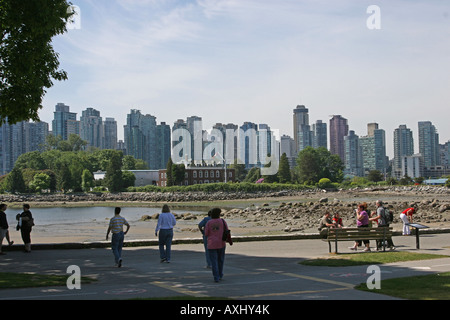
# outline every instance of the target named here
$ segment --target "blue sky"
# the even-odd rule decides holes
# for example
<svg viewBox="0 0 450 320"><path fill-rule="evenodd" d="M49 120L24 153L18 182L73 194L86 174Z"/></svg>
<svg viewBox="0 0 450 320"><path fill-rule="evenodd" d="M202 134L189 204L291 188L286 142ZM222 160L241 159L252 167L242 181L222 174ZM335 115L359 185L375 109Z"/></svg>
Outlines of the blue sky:
<svg viewBox="0 0 450 320"><path fill-rule="evenodd" d="M339 114L348 119L350 128L360 136L367 135L367 122L377 122L386 132L388 154L392 156L392 132L402 123L413 130L417 146L417 121L432 121L439 131L441 144L450 139L449 115L450 87L450 3L445 0L402 1L370 0L193 0L187 1L165 0L71 0L80 8L81 29L72 30L54 39L55 50L60 54L61 68L68 72L69 80L55 83L43 100L44 108L40 113L41 120L51 123L55 104L62 101L81 117L81 110L92 107L100 111L103 118L114 117L118 122L119 138L123 138L123 126L130 109L138 109L172 125L174 121L193 115L202 116L204 129L210 129L216 122L241 124L245 121L265 123L284 134L293 135L292 111L299 103L309 107L310 121L329 121L330 115ZM381 29L370 30L365 22L372 15L366 12L370 4L380 7Z"/></svg>

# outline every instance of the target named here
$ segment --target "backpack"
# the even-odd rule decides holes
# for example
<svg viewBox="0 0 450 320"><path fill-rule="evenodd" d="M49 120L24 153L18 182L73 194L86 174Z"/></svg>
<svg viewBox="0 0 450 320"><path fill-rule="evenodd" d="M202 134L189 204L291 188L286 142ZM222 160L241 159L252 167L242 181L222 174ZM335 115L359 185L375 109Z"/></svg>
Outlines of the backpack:
<svg viewBox="0 0 450 320"><path fill-rule="evenodd" d="M390 209L384 208L384 219L386 224L389 224L393 222L393 213L388 210Z"/></svg>

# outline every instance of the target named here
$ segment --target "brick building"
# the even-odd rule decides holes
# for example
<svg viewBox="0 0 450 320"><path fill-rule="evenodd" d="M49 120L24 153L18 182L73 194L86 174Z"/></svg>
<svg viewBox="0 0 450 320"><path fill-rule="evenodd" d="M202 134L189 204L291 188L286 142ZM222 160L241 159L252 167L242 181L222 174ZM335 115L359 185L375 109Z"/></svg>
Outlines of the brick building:
<svg viewBox="0 0 450 320"><path fill-rule="evenodd" d="M192 185L199 184L214 183L225 182L225 169L221 167L187 167L185 173L185 178L184 185ZM159 175L158 186L167 186L167 178L166 169L159 170ZM235 182L235 170L227 168L226 172L227 176L226 182Z"/></svg>

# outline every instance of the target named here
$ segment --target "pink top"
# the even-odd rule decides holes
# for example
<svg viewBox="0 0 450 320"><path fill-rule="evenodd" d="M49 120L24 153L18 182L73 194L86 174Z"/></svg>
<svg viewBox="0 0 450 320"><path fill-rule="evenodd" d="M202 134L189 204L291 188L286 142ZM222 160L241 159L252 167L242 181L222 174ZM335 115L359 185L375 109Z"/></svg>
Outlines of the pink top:
<svg viewBox="0 0 450 320"><path fill-rule="evenodd" d="M224 228L229 228L224 220L219 218L220 219L212 219L206 224L205 229L205 235L207 238L207 243L208 249L220 249L226 246L226 243L222 239Z"/></svg>
<svg viewBox="0 0 450 320"><path fill-rule="evenodd" d="M369 221L369 217L367 212L365 211L361 211L360 214L362 216L361 220L357 219L357 226L363 226L368 225Z"/></svg>

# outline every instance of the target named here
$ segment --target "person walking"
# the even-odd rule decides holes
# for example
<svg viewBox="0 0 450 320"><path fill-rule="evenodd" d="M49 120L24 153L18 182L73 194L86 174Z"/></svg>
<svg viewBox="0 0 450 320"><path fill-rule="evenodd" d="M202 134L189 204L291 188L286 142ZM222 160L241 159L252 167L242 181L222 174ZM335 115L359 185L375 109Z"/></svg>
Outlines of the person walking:
<svg viewBox="0 0 450 320"><path fill-rule="evenodd" d="M369 221L369 217L367 212L365 211L366 205L362 204L361 203L356 211L357 225L358 228L363 228L368 227ZM368 240L363 240L364 243L366 248L362 251L369 252L370 252L370 241ZM361 246L361 241L356 241L353 247L349 247L349 249L354 250L356 251L358 246Z"/></svg>
<svg viewBox="0 0 450 320"><path fill-rule="evenodd" d="M377 221L378 223L378 227L384 227L389 228L390 222L390 218L387 214L387 210L384 208L383 203L381 200L377 200L376 203L377 210L373 217L368 220L373 221ZM395 250L394 243L393 245L392 237L386 239L388 247L391 249L389 250ZM382 247L382 240L377 240L377 250L381 249Z"/></svg>
<svg viewBox="0 0 450 320"><path fill-rule="evenodd" d="M209 210L208 213L207 217L204 218L198 225L198 227L200 231L202 234L203 242L205 250L206 264L206 268L211 268L211 261L208 249L207 242L207 238L205 235L205 229L207 222L211 220L211 210Z"/></svg>
<svg viewBox="0 0 450 320"><path fill-rule="evenodd" d="M30 210L30 205L28 204L24 204L23 207L23 211L20 215L19 213L16 217L16 220L18 220L18 227L20 228L21 234L22 239L24 243L24 251L28 253L31 252L31 236L32 228L34 225L34 220L32 214Z"/></svg>
<svg viewBox="0 0 450 320"><path fill-rule="evenodd" d="M400 216L401 221L402 219L403 224L402 235L410 235L410 229L409 224L413 222L413 214L417 213L418 208L417 207L415 204L413 207L408 208L401 213Z"/></svg>
<svg viewBox="0 0 450 320"><path fill-rule="evenodd" d="M106 235L106 240L108 240L109 234L112 231L111 246L115 261L115 265L120 268L123 262L122 255L122 251L124 240L124 236L129 232L130 226L126 219L120 215L121 209L120 207L116 207L114 211L115 215L110 220ZM127 228L124 233L123 229L124 224Z"/></svg>
<svg viewBox="0 0 450 320"><path fill-rule="evenodd" d="M158 232L159 230L159 235L158 239L159 243L160 259L161 264L163 262L170 263L171 259L171 248L173 237L173 228L176 224L176 220L174 216L170 211L169 205L163 205L162 212L159 216L157 225L155 231L155 236L158 236Z"/></svg>
<svg viewBox="0 0 450 320"><path fill-rule="evenodd" d="M220 219L221 208L215 208L211 210L211 220L207 222L205 229L205 234L207 238L208 246L208 251L210 256L213 276L215 282L219 282L223 277L223 270L225 255L226 244L223 238L224 231L229 229L224 219Z"/></svg>
<svg viewBox="0 0 450 320"><path fill-rule="evenodd" d="M0 204L0 255L4 255L5 254L2 250L3 240L5 237L7 241L9 246L13 245L14 241L10 241L9 232L9 226L7 220L6 212L7 206L6 204Z"/></svg>

